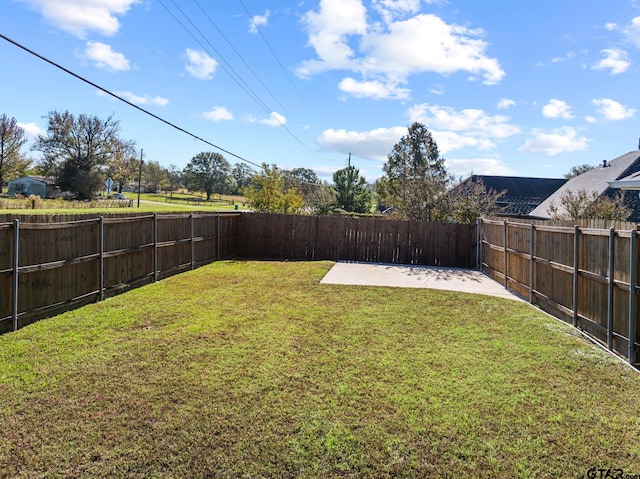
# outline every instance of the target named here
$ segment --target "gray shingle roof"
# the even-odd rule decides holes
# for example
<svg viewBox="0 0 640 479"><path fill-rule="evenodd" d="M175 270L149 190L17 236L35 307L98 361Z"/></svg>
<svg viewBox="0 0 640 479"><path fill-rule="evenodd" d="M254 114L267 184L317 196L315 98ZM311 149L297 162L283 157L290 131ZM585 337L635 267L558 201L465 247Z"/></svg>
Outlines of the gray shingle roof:
<svg viewBox="0 0 640 479"><path fill-rule="evenodd" d="M580 190L584 190L589 193L595 191L600 195L612 196L620 190L613 190L609 187L608 182L618 180L637 172L640 171L640 151L632 151L613 160L606 162L606 166L601 165L569 180L561 187L544 201L530 213L531 217L550 218L550 214L547 211L552 202L558 209L558 214L563 214L564 210L561 204L560 198L569 190L576 192Z"/></svg>
<svg viewBox="0 0 640 479"><path fill-rule="evenodd" d="M479 175L473 175L463 182L473 182L482 181L487 190L493 190L498 193L505 192L495 203L502 209L500 215L526 216L545 199L565 183L566 179L521 177L507 176Z"/></svg>

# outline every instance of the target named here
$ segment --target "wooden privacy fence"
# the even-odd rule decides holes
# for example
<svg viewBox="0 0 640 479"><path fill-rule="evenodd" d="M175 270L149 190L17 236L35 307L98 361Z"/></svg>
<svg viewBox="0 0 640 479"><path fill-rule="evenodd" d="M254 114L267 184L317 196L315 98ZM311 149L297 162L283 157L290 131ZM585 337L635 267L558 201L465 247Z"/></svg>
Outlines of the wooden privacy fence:
<svg viewBox="0 0 640 479"><path fill-rule="evenodd" d="M476 224L433 223L365 217L357 218L338 216L304 216L249 213L243 215L241 221L241 250L244 257L301 260L340 260L456 267L476 267Z"/></svg>
<svg viewBox="0 0 640 479"><path fill-rule="evenodd" d="M638 258L637 230L618 231L613 228L605 229L551 226L484 219L480 220L480 253L482 269L505 286L544 310L582 330L627 359L630 364L637 366L636 352L639 348L637 295L640 291L637 284Z"/></svg>
<svg viewBox="0 0 640 479"><path fill-rule="evenodd" d="M130 288L151 282L236 253L240 214L210 213L187 214L155 214L143 216L105 217L59 222L44 222L51 219L29 217L26 222L16 219L9 223L0 223L0 332L17 329L25 324L60 311L98 300Z"/></svg>

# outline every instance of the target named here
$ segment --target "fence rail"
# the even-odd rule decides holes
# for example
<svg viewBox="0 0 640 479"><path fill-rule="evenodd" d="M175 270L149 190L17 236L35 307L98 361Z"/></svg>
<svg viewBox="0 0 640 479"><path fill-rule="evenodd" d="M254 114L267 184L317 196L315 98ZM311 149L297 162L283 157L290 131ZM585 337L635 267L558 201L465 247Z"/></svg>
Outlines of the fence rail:
<svg viewBox="0 0 640 479"><path fill-rule="evenodd" d="M28 223L16 218L10 223L0 225L0 332L15 330L24 325L60 311L105 298L133 287L148 283L237 253L240 213L193 213L184 215L158 214L139 216L86 218L82 217L73 221L52 222L50 217L28 217Z"/></svg>
<svg viewBox="0 0 640 479"><path fill-rule="evenodd" d="M628 231L574 226L553 226L504 220L499 221L483 218L480 223L480 247L481 267L489 275L533 304L589 334L611 350L627 358L630 364L637 366L637 352L640 345L638 334L640 320L636 304L639 291L637 283L638 258L637 232L633 223Z"/></svg>

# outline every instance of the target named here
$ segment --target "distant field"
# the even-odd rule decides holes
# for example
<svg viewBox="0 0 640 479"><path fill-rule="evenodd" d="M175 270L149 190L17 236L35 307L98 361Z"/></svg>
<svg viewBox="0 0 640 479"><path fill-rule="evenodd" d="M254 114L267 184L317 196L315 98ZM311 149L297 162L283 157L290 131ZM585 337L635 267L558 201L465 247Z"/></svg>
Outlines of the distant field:
<svg viewBox="0 0 640 479"><path fill-rule="evenodd" d="M625 474L640 474L640 375L583 339L571 329L521 302L445 291L328 285L318 283L333 263L222 261L38 323L0 337L0 477L191 478L218 477L497 477L599 477L596 468L623 470Z"/></svg>
<svg viewBox="0 0 640 479"><path fill-rule="evenodd" d="M132 201L133 206L129 207L129 201L107 200L99 200L88 202L53 200L40 200L35 203L35 209L28 199L20 200L4 195L0 196L0 213L33 214L61 214L68 213L75 214L109 212L109 213L141 211L146 213L153 212L201 211L236 211L235 204L238 204L238 210L247 209L243 204L246 198L234 196L221 196L225 203L214 201L206 202L203 196L174 193L174 198L163 194L140 194L141 203L138 208L137 193L125 193L126 198Z"/></svg>

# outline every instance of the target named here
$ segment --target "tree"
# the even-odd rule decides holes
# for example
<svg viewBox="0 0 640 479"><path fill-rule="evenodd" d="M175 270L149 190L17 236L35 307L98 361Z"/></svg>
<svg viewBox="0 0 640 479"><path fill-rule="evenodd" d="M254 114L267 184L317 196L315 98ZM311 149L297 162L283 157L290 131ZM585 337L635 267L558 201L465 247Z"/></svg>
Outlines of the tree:
<svg viewBox="0 0 640 479"><path fill-rule="evenodd" d="M170 192L170 196L172 197L173 192L176 188L176 187L180 185L182 181L182 173L175 164L171 164L167 170L167 179L169 184Z"/></svg>
<svg viewBox="0 0 640 479"><path fill-rule="evenodd" d="M135 142L130 140L123 140L115 137L112 144L113 152L107 164L107 175L115 182L117 191L121 193L125 184L133 179L137 176L137 166L139 165L135 148Z"/></svg>
<svg viewBox="0 0 640 479"><path fill-rule="evenodd" d="M572 178L580 175L590 170L595 168L596 167L586 164L579 164L581 165L574 166L566 173L562 176L568 180Z"/></svg>
<svg viewBox="0 0 640 479"><path fill-rule="evenodd" d="M24 129L19 126L16 119L7 117L5 113L0 116L0 195L2 192L2 186L5 181L13 177L16 170L24 170L24 160L20 150L27 140Z"/></svg>
<svg viewBox="0 0 640 479"><path fill-rule="evenodd" d="M232 175L235 182L233 194L241 194L242 191L251 184L251 181L254 174L253 170L245 163L236 163L232 169Z"/></svg>
<svg viewBox="0 0 640 479"><path fill-rule="evenodd" d="M145 186L149 191L156 192L168 183L167 172L165 168L160 165L158 161L145 161L143 165L143 178L145 178Z"/></svg>
<svg viewBox="0 0 640 479"><path fill-rule="evenodd" d="M493 189L487 189L481 178L476 181L467 181L458 185L450 190L449 195L449 201L452 220L459 223L473 223L480 217L484 215L495 215L502 210L497 204L497 200L506 193L505 191L497 192Z"/></svg>
<svg viewBox="0 0 640 479"><path fill-rule="evenodd" d="M88 172L97 171L108 163L114 153L114 147L117 143L119 123L110 117L104 120L92 115L80 114L77 118L67 111L60 113L56 111L51 111L48 116L47 134L38 136L33 149L42 152L47 162L55 164L58 175L59 186L64 190L72 190ZM88 195L76 190L81 198L89 198L93 192ZM80 179L75 178L80 175Z"/></svg>
<svg viewBox="0 0 640 479"><path fill-rule="evenodd" d="M251 207L258 212L268 212L275 213L294 214L300 211L304 205L304 201L301 195L293 188L285 189L285 174L274 165L270 166L264 163L262 172L253 176L250 186L244 189L244 193Z"/></svg>
<svg viewBox="0 0 640 479"><path fill-rule="evenodd" d="M204 191L206 194L206 199L209 200L212 193L225 194L231 192L233 183L232 184L231 167L227 160L220 153L206 152L202 152L192 158L184 170L185 179L189 188L198 191Z"/></svg>
<svg viewBox="0 0 640 479"><path fill-rule="evenodd" d="M340 208L349 212L366 213L371 210L372 196L371 192L367 187L366 179L360 175L358 169L351 165L343 169L336 171L333 176L334 186L336 193L336 207Z"/></svg>
<svg viewBox="0 0 640 479"><path fill-rule="evenodd" d="M407 135L401 138L400 142L394 146L383 169L387 179L377 183L381 186L377 191L382 203L394 209L394 214L407 219L431 221L442 221L449 217L447 202L447 190L453 180L452 176L447 172L444 159L440 157L437 145L431 134L424 125L416 122L409 126Z"/></svg>
<svg viewBox="0 0 640 479"><path fill-rule="evenodd" d="M553 219L566 220L589 219L599 219L619 221L626 221L632 212L624 205L624 196L621 194L612 198L605 196L601 196L595 191L588 193L585 189L581 189L576 192L568 190L560 196L560 204L564 212L552 201L547 210Z"/></svg>
<svg viewBox="0 0 640 479"><path fill-rule="evenodd" d="M313 188L304 199L304 208L308 213L318 215L327 215L331 213L335 207L336 197L336 192L326 181L313 186Z"/></svg>

